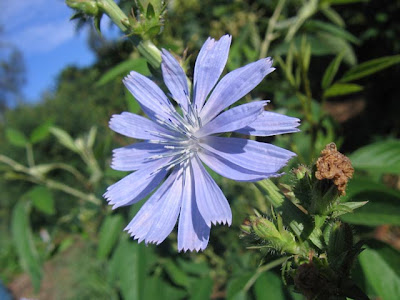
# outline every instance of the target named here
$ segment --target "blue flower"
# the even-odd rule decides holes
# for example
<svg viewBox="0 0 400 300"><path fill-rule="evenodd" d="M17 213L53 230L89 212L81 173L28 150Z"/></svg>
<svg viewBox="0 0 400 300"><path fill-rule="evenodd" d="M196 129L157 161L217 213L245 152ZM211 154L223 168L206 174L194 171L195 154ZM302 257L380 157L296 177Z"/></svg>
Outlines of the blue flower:
<svg viewBox="0 0 400 300"><path fill-rule="evenodd" d="M211 225L219 223L230 225L232 220L230 207L223 193L206 170L203 164L225 177L238 181L256 181L279 175L279 171L295 153L270 144L239 138L218 136L217 134L232 132L258 136L270 136L298 131L299 119L263 110L268 101L255 101L223 111L247 94L261 82L265 76L273 71L271 58L261 59L229 73L217 83L227 61L232 36L225 35L219 41L209 38L202 47L197 58L194 71L193 91L191 95L186 76L176 59L166 50L162 50L162 75L171 97L181 107L182 115L178 112L164 93L154 82L135 72L131 72L123 81L149 118L126 112L112 116L109 124L111 129L120 134L143 141L113 150L112 168L123 171L135 171L108 188L104 196L114 208L134 204L155 191L125 229L135 239L141 242L160 244L172 231L178 219L178 251L197 250L204 250L208 243Z"/></svg>

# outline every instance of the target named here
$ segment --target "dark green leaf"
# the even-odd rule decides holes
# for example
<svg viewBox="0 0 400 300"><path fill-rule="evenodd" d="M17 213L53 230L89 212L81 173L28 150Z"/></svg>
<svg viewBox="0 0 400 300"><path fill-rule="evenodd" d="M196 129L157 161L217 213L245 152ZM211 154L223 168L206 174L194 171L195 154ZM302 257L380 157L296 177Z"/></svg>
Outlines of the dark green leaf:
<svg viewBox="0 0 400 300"><path fill-rule="evenodd" d="M45 187L40 186L36 186L27 193L26 195L32 202L34 207L35 207L40 211L44 213L50 215L54 215L55 211L54 199L51 192Z"/></svg>
<svg viewBox="0 0 400 300"><path fill-rule="evenodd" d="M173 282L177 285L188 288L189 284L189 279L188 275L184 272L170 259L169 259L165 262L164 266L166 271Z"/></svg>
<svg viewBox="0 0 400 300"><path fill-rule="evenodd" d="M373 287L375 291L377 296L382 299L387 300L395 300L400 299L400 277L394 269L397 266L394 266L385 261L381 255L376 251L371 249L367 249L361 253L359 257L360 264L364 272L364 274L369 285Z"/></svg>
<svg viewBox="0 0 400 300"><path fill-rule="evenodd" d="M336 56L329 65L324 74L323 77L321 85L322 89L325 90L330 86L338 70L344 55L344 52L342 52Z"/></svg>
<svg viewBox="0 0 400 300"><path fill-rule="evenodd" d="M16 129L11 128L7 128L6 131L6 136L9 142L13 145L19 147L25 147L26 145L29 141L28 140L22 132Z"/></svg>
<svg viewBox="0 0 400 300"><path fill-rule="evenodd" d="M106 72L99 80L96 85L101 86L113 80L119 76L123 76L127 75L130 71L135 71L145 76L150 75L150 72L147 66L147 63L146 59L142 58L135 58L137 59L133 59L122 62Z"/></svg>
<svg viewBox="0 0 400 300"><path fill-rule="evenodd" d="M149 2L147 8L146 17L147 19L151 19L154 18L155 14L154 8L152 4L150 3Z"/></svg>
<svg viewBox="0 0 400 300"><path fill-rule="evenodd" d="M245 287L249 280L253 275L253 273L251 272L246 272L241 275L236 277L235 277L228 282L227 291L227 300L239 300L246 299L246 291L244 291L244 287Z"/></svg>
<svg viewBox="0 0 400 300"><path fill-rule="evenodd" d="M208 275L210 271L210 268L206 262L198 262L188 261L178 258L177 261L178 264L180 269L187 273L195 275Z"/></svg>
<svg viewBox="0 0 400 300"><path fill-rule="evenodd" d="M360 169L369 171L374 172L385 173L400 174L400 140L388 140L368 145L357 150L349 156L353 165L356 169Z"/></svg>
<svg viewBox="0 0 400 300"><path fill-rule="evenodd" d="M367 192L359 195L356 199L361 199L369 201L366 205L358 209L352 213L346 214L341 216L340 218L347 223L364 225L367 226L375 226L387 224L400 225L400 206L398 205L398 198L391 198L384 194ZM396 201L397 203L392 203Z"/></svg>
<svg viewBox="0 0 400 300"><path fill-rule="evenodd" d="M12 235L20 261L22 267L25 271L29 273L31 279L34 287L37 292L39 290L42 276L42 267L34 244L29 222L29 216L27 204L22 202L18 202L15 206L12 213L11 224L11 229Z"/></svg>
<svg viewBox="0 0 400 300"><path fill-rule="evenodd" d="M257 300L270 300L268 299L281 300L279 299L286 300L282 289L282 282L281 278L272 272L265 272L260 276L255 283L254 288L255 295Z"/></svg>
<svg viewBox="0 0 400 300"><path fill-rule="evenodd" d="M340 80L342 82L347 82L356 80L370 75L392 66L396 64L400 63L400 55L391 56L383 57L367 61L356 66L347 71Z"/></svg>
<svg viewBox="0 0 400 300"><path fill-rule="evenodd" d="M363 90L363 87L359 85L355 84L350 84L336 83L324 91L324 97L328 98L331 97L340 96L354 93Z"/></svg>
<svg viewBox="0 0 400 300"><path fill-rule="evenodd" d="M99 240L97 252L97 257L101 259L105 259L109 254L117 241L122 232L124 222L123 218L119 215L108 215L104 220L101 226L99 234Z"/></svg>
<svg viewBox="0 0 400 300"><path fill-rule="evenodd" d="M190 296L190 300L197 300L210 299L211 293L212 295L213 285L213 281L211 277L204 277L206 278L195 279L197 280L192 280L189 290Z"/></svg>

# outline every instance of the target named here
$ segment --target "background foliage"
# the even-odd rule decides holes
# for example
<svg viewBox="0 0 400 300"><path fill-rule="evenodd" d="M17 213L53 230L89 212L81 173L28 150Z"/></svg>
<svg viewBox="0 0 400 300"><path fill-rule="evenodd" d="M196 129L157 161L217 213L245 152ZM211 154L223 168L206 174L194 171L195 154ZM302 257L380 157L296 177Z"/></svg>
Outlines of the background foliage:
<svg viewBox="0 0 400 300"><path fill-rule="evenodd" d="M39 104L22 104L6 109L10 92L15 94L21 83L20 70L9 69L18 52L2 63L1 75L11 83L1 83L0 154L0 241L0 260L1 280L20 296L39 294L41 299L222 299L302 299L301 295L286 287L280 277L280 268L269 269L264 266L278 256L264 251L245 249L251 244L239 238L240 225L256 209L263 213L270 210L262 195L253 185L234 182L213 174L230 202L233 213L232 227L219 226L213 229L208 249L201 253L176 253L176 231L160 246L137 244L121 231L138 210L141 204L112 211L101 197L106 187L125 175L109 168L111 149L129 144L129 140L112 133L107 126L110 115L128 110L139 114L139 106L122 85L121 80L131 69L150 76L161 84L160 76L127 40L105 41L93 31L89 42L97 57L96 63L86 68L67 67L58 75L55 88L45 93ZM369 201L354 213L343 216L343 220L351 224L357 240L365 239L367 247L354 266L353 279L371 298L396 299L400 298L400 218L400 122L398 116L400 91L395 79L400 77L400 43L397 38L400 32L398 1L313 0L263 1L221 1L177 0L168 2L161 33L152 39L157 46L169 49L181 57L190 77L198 50L209 35L217 38L226 33L232 34L233 40L226 72L265 56L273 56L277 70L241 102L257 99L272 99L269 109L302 119L301 132L263 140L290 149L298 154L286 171L299 164L311 164L328 142L334 141L343 152L348 154L356 170L343 201ZM28 274L35 291L22 289L23 273ZM133 5L136 11L138 2L121 1L120 6L128 13ZM88 19L79 19L81 26L92 26ZM280 181L290 181L289 175Z"/></svg>

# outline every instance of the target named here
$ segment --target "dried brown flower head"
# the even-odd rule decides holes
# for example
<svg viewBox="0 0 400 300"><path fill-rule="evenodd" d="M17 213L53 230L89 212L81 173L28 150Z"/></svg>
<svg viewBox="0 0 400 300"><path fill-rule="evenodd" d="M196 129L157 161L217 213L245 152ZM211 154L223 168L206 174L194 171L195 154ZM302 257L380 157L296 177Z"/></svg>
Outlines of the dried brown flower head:
<svg viewBox="0 0 400 300"><path fill-rule="evenodd" d="M317 170L315 175L318 180L323 180L325 179L332 180L337 187L338 191L340 195L345 195L346 186L349 179L352 178L354 171L350 159L341 153L337 151L335 143L330 143L322 150L319 158L316 163Z"/></svg>

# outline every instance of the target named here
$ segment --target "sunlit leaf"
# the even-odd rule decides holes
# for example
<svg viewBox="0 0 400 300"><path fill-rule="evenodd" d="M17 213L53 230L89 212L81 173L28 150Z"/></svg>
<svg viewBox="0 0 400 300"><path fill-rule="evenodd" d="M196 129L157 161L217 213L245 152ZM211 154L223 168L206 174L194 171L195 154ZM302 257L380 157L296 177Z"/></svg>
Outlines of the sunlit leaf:
<svg viewBox="0 0 400 300"><path fill-rule="evenodd" d="M349 156L353 165L356 169L367 170L367 171L383 173L400 174L400 140L389 140L385 141L379 142L365 146L357 150Z"/></svg>
<svg viewBox="0 0 400 300"><path fill-rule="evenodd" d="M396 300L400 299L400 276L396 273L395 269L400 268L398 261L396 265L390 264L375 250L371 249L367 249L361 253L359 257L360 264L364 272L364 274L369 285L373 287L375 291L377 296L381 299L388 300Z"/></svg>
<svg viewBox="0 0 400 300"><path fill-rule="evenodd" d="M54 215L55 211L54 199L51 192L46 188L41 186L37 186L33 188L25 195L32 201L33 206L40 211L44 213L50 215Z"/></svg>
<svg viewBox="0 0 400 300"><path fill-rule="evenodd" d="M33 144L41 141L45 139L49 135L50 131L50 127L52 126L52 122L51 121L47 121L37 127L33 130L30 136L30 142Z"/></svg>
<svg viewBox="0 0 400 300"><path fill-rule="evenodd" d="M28 142L29 142L25 135L20 131L16 129L11 128L7 128L6 131L6 136L9 142L13 145L19 147L25 147Z"/></svg>

